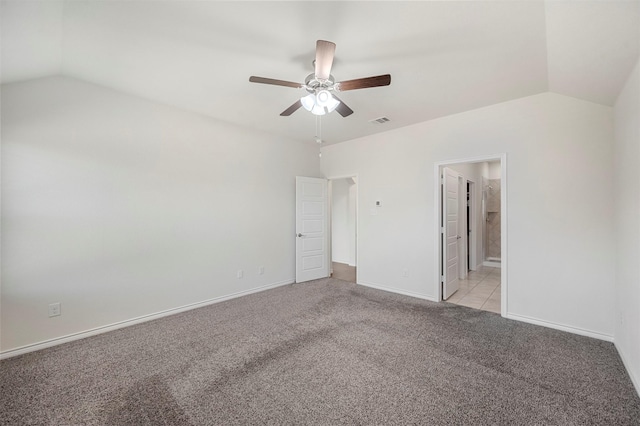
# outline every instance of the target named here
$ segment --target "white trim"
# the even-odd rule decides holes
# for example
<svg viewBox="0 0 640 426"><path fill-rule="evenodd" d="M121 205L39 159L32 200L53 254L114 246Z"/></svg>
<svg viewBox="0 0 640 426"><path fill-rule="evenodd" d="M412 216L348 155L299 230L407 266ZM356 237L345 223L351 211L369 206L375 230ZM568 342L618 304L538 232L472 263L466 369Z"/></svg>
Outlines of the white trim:
<svg viewBox="0 0 640 426"><path fill-rule="evenodd" d="M464 163L476 163L500 160L501 164L501 259L500 265L501 271L501 316L506 318L508 310L508 269L507 222L508 213L507 210L507 199L508 195L507 186L507 152L503 153L467 158L442 161L434 163L434 186L435 232L434 245L435 261L434 293L438 295L437 301L442 301L442 289L440 275L440 265L441 261L440 242L441 206L440 186L441 184L441 174L440 169L445 166Z"/></svg>
<svg viewBox="0 0 640 426"><path fill-rule="evenodd" d="M333 201L333 182L329 179L327 179L327 220L326 224L327 228L326 236L326 247L327 247L325 260L329 268L329 277L333 277L334 270L333 269Z"/></svg>
<svg viewBox="0 0 640 426"><path fill-rule="evenodd" d="M614 345L618 353L633 384L637 393L640 397L640 379L639 379L633 375L632 370L630 365L627 361L627 358L625 357L623 352L619 346L614 342Z"/></svg>
<svg viewBox="0 0 640 426"><path fill-rule="evenodd" d="M130 319L72 334L47 340L0 352L0 360L36 351L70 342L123 328L137 324L153 320L217 303L247 295L294 283L294 279L291 279L258 287L251 289L190 304Z"/></svg>
<svg viewBox="0 0 640 426"><path fill-rule="evenodd" d="M444 231L442 224L442 202L441 187L443 183L442 174L442 167L445 164L436 163L434 169L434 195L435 201L434 206L435 212L434 216L436 219L434 233L434 251L435 255L434 274L434 281L436 284L435 293L437 296L437 302L442 301L443 281L443 274L441 270L442 261L441 258L441 248L442 234Z"/></svg>
<svg viewBox="0 0 640 426"><path fill-rule="evenodd" d="M500 264L501 272L501 316L506 317L508 310L508 279L507 268L508 246L508 241L507 237L508 231L507 221L508 215L508 202L507 204L508 190L507 153L500 154L501 168L501 224L501 260Z"/></svg>
<svg viewBox="0 0 640 426"><path fill-rule="evenodd" d="M363 281L356 283L359 285L389 292L403 295L434 302L437 302L438 300L432 296L426 295L419 293L412 292L404 290L375 283Z"/></svg>
<svg viewBox="0 0 640 426"><path fill-rule="evenodd" d="M483 266L499 268L501 267L501 262L489 261L483 261L482 264Z"/></svg>
<svg viewBox="0 0 640 426"><path fill-rule="evenodd" d="M355 173L354 174L350 174L334 176L326 177L326 176L324 177L328 180L335 180L353 178L357 178L359 174Z"/></svg>
<svg viewBox="0 0 640 426"><path fill-rule="evenodd" d="M597 339L610 342L614 342L614 336L566 325L565 325L516 314L508 313L505 318L550 328Z"/></svg>

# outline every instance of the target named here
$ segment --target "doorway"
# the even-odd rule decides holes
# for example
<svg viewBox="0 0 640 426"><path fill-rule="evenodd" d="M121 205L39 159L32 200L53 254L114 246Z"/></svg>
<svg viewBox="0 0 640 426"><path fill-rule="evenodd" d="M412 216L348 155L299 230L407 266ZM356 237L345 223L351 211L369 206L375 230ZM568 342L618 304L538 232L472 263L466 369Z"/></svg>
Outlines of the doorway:
<svg viewBox="0 0 640 426"><path fill-rule="evenodd" d="M483 204L484 227L483 232L485 236L483 249L484 255L483 265L490 266L499 267L501 262L501 210L502 176L500 168L500 163L496 161L487 162L483 176L483 188L482 192Z"/></svg>
<svg viewBox="0 0 640 426"><path fill-rule="evenodd" d="M357 281L357 175L348 177L334 178L329 179L330 193L330 237L331 277L354 283Z"/></svg>
<svg viewBox="0 0 640 426"><path fill-rule="evenodd" d="M438 274L436 280L440 300L506 315L507 311L507 293L506 200L507 195L506 186L506 154L442 162L435 165L436 181L436 235L441 236L437 239L436 258Z"/></svg>

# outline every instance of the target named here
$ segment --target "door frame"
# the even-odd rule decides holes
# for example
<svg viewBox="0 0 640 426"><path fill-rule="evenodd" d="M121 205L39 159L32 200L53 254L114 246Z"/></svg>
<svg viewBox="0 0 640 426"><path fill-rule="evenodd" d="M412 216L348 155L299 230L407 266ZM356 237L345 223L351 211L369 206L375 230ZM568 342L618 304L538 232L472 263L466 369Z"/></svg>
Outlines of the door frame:
<svg viewBox="0 0 640 426"><path fill-rule="evenodd" d="M453 159L434 163L434 204L435 208L434 233L434 263L435 269L434 285L435 289L434 294L438 294L438 301L442 301L441 271L442 259L442 255L440 241L440 226L442 218L441 177L441 170L443 167L466 163L477 163L495 161L500 161L501 165L501 199L500 199L501 211L501 317L507 317L508 313L508 237L508 229L507 224L508 220L508 205L507 201L508 195L508 181L507 152L493 155L489 155L465 158Z"/></svg>
<svg viewBox="0 0 640 426"><path fill-rule="evenodd" d="M357 173L352 174L341 175L325 177L328 181L328 251L327 249L328 257L327 263L328 261L330 275L333 274L332 259L332 247L333 227L332 208L333 198L332 181L336 180L352 178L355 179L355 230L356 234L355 249L356 284L358 284L358 266L360 263L359 255L360 257L359 244L359 203L359 183L360 185L359 177Z"/></svg>

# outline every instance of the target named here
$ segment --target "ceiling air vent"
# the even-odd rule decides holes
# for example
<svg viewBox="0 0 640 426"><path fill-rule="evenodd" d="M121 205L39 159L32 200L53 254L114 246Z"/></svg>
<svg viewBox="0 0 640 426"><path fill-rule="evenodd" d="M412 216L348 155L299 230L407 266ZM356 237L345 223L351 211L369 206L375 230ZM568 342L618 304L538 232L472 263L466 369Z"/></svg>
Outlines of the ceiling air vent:
<svg viewBox="0 0 640 426"><path fill-rule="evenodd" d="M378 118L375 119L371 120L370 119L370 123L373 123L382 124L390 121L390 119L386 117L382 117Z"/></svg>

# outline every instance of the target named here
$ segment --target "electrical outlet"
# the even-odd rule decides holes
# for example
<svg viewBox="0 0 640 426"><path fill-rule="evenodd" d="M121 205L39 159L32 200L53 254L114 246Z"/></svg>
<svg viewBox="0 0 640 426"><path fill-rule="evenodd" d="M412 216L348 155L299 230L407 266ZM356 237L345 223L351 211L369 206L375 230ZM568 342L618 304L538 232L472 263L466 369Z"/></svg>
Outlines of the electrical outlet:
<svg viewBox="0 0 640 426"><path fill-rule="evenodd" d="M408 269L403 269L402 271L402 275L403 277L407 277L409 276Z"/></svg>
<svg viewBox="0 0 640 426"><path fill-rule="evenodd" d="M260 266L258 269L258 273L259 275L263 275L264 274L264 270L265 270L264 266Z"/></svg>
<svg viewBox="0 0 640 426"><path fill-rule="evenodd" d="M241 269L240 268L237 272L237 277L238 279L242 279L243 277L243 270Z"/></svg>
<svg viewBox="0 0 640 426"><path fill-rule="evenodd" d="M49 317L60 316L61 314L61 306L60 302L55 302L57 303L52 303L48 305L48 311Z"/></svg>

